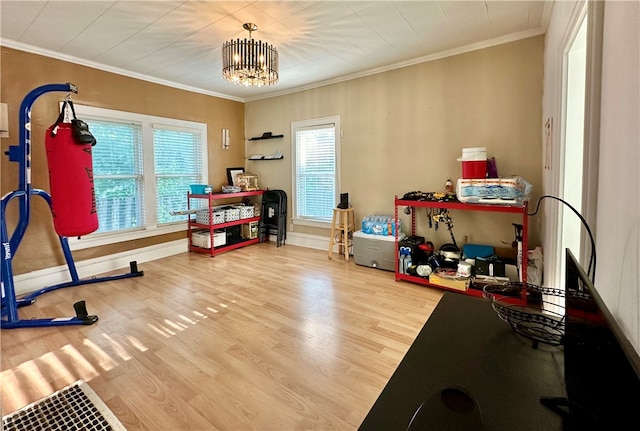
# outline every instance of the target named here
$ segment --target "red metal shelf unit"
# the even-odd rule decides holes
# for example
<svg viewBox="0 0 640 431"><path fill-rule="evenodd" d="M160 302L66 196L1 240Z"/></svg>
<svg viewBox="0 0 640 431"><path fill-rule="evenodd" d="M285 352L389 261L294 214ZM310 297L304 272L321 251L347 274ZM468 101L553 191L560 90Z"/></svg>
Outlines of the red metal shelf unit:
<svg viewBox="0 0 640 431"><path fill-rule="evenodd" d="M528 239L528 225L527 204L510 206L498 205L468 204L457 202L437 202L427 201L405 200L399 199L397 195L395 197L395 215L396 227L398 224L398 207L429 208L441 208L454 210L496 212L501 213L510 213L522 216L522 232L523 236L522 249L522 277L525 282L527 278L527 261ZM470 289L464 292L459 290L451 289L441 286L432 284L425 278L400 273L398 266L398 231L396 228L396 237L395 258L396 264L395 277L396 281L403 280L438 288L467 294L482 297L482 290ZM415 235L416 225L416 215L415 211L411 211L411 235Z"/></svg>
<svg viewBox="0 0 640 431"><path fill-rule="evenodd" d="M216 224L211 223L209 224L196 223L193 218L189 215L188 228L188 235L189 251L205 254L209 254L212 257L218 254L236 249L259 242L259 237L232 244L217 247L213 247L214 241L214 230L216 230L238 225L247 224L251 222L259 222L260 218L259 216L222 223ZM264 194L264 190L258 190L254 191L250 191L234 193L229 193L187 194L188 210L191 210L191 199L206 199L208 203L209 216L209 220L213 222L213 209L215 201L234 199L253 196L260 196ZM192 233L195 228L209 230L211 248L203 248L192 244Z"/></svg>

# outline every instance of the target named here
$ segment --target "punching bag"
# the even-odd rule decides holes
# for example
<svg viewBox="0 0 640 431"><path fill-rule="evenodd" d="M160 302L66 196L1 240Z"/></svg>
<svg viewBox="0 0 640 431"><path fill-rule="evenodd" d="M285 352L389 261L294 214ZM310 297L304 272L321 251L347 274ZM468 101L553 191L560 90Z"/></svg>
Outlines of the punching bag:
<svg viewBox="0 0 640 431"><path fill-rule="evenodd" d="M99 228L93 177L92 152L92 143L82 143L74 132L75 125L62 122L67 104L72 102L65 102L57 122L47 129L45 141L50 183L50 190L54 226L56 233L60 236L70 237L81 236L94 232ZM77 120L73 111L73 120Z"/></svg>

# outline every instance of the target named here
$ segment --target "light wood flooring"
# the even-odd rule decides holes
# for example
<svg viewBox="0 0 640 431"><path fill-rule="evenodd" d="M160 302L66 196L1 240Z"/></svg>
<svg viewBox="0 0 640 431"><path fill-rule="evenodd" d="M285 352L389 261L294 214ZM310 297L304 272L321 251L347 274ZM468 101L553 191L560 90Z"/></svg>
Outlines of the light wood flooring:
<svg viewBox="0 0 640 431"><path fill-rule="evenodd" d="M39 296L35 304L20 309L21 318L74 316L73 303L85 299L89 314L99 315L99 321L91 326L6 329L0 332L2 412L3 416L78 380L85 379L128 430L356 430L368 412L441 297L443 291L394 280L393 273L346 263L337 255L328 261L326 251L263 243L211 257L202 254L186 253L138 265L144 276L62 289Z"/></svg>

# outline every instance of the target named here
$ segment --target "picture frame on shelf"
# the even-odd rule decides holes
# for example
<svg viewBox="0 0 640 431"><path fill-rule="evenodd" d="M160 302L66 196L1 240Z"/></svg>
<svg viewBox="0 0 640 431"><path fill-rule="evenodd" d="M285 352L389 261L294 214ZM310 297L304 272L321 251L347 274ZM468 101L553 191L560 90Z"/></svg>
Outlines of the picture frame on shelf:
<svg viewBox="0 0 640 431"><path fill-rule="evenodd" d="M233 168L227 168L227 172L228 184L236 186L237 185L237 178L236 178L238 174L244 173L244 168L242 167L237 167Z"/></svg>

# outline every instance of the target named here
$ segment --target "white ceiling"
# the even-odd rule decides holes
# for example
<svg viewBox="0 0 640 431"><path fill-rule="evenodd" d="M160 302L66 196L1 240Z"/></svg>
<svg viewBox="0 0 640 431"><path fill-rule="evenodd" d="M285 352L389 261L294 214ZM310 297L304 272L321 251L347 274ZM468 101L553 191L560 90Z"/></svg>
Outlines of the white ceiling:
<svg viewBox="0 0 640 431"><path fill-rule="evenodd" d="M0 0L0 33L2 45L194 91L241 101L253 100L412 64L431 59L544 33L553 1L497 1L493 0L449 1L120 1L20 1ZM246 22L256 23L259 28L252 37L274 44L280 53L280 80L274 87L248 88L226 82L221 75L221 47L225 40L249 37L241 25Z"/></svg>

